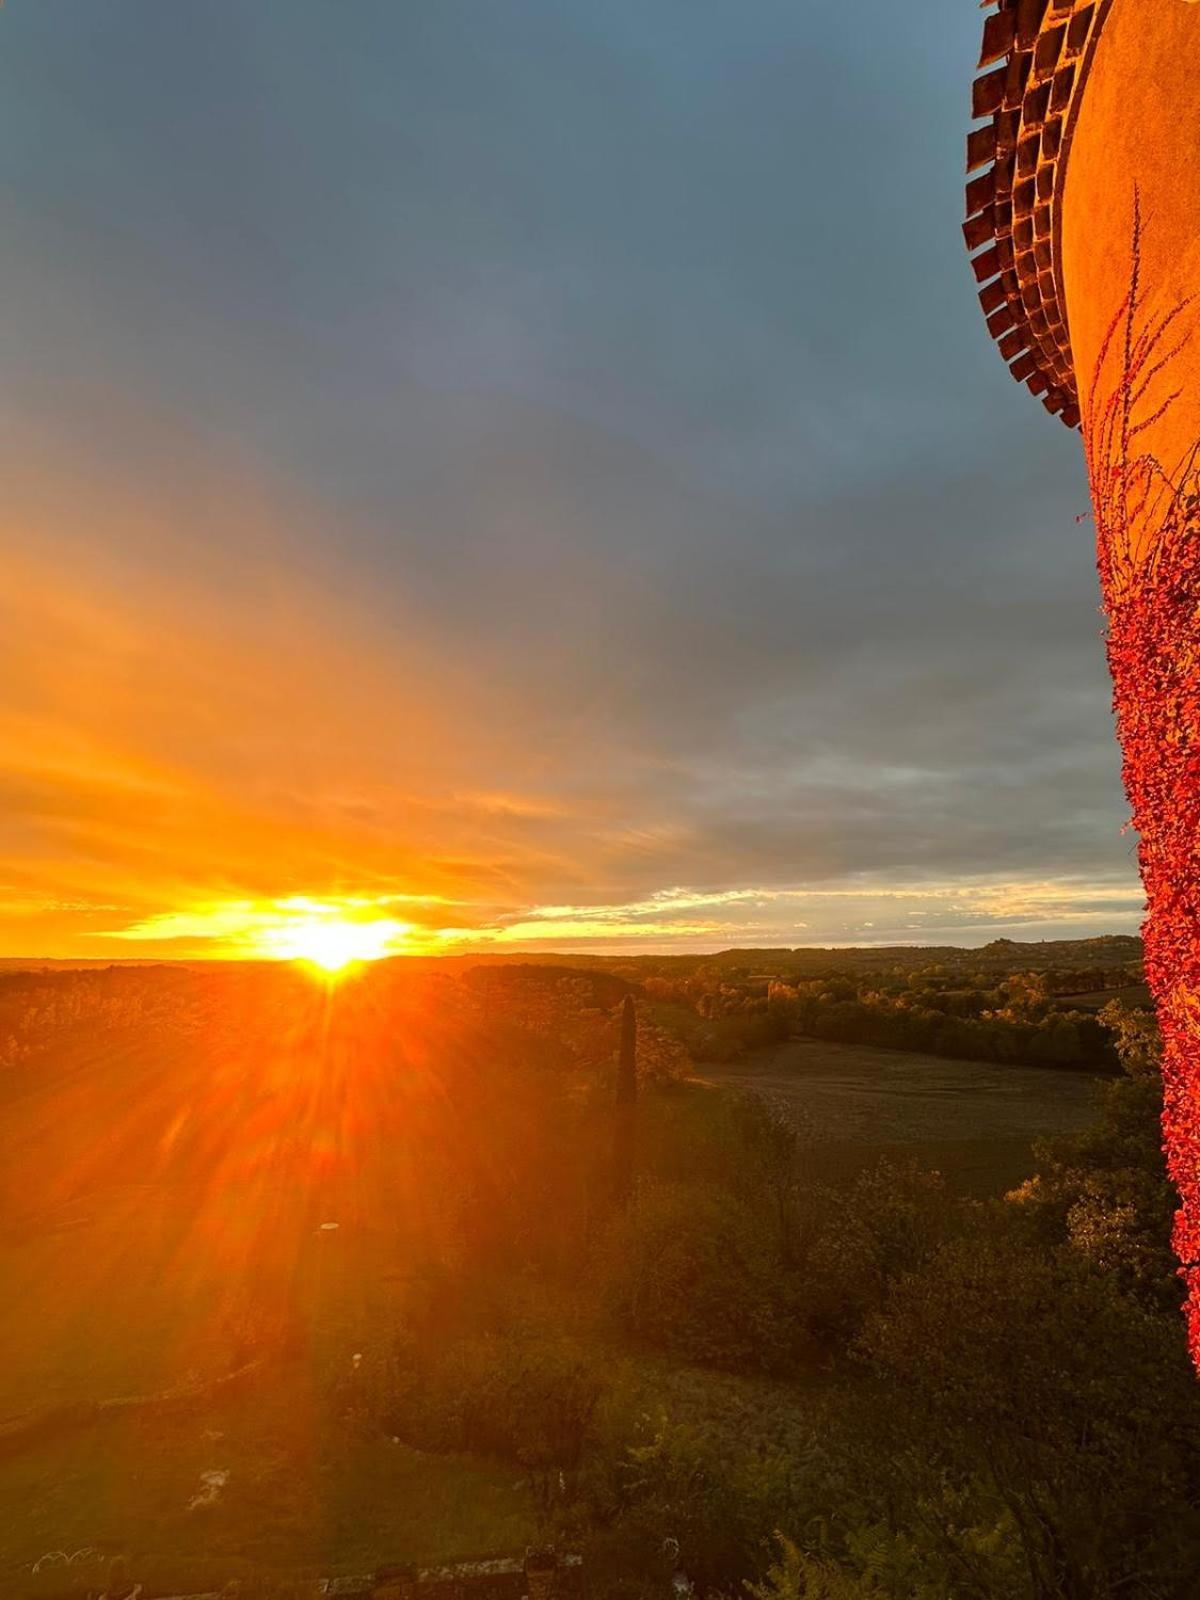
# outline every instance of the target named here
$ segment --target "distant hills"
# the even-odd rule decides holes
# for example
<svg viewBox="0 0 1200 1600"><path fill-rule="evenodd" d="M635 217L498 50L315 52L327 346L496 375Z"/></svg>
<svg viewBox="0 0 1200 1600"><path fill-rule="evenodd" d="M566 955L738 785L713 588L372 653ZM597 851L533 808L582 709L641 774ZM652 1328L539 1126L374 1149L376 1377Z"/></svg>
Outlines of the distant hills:
<svg viewBox="0 0 1200 1600"><path fill-rule="evenodd" d="M835 971L875 971L943 966L951 970L1001 973L1026 970L1087 970L1125 968L1142 961L1142 942L1137 936L1113 934L1077 940L1019 941L1001 937L980 947L902 945L825 947L735 947L716 952L599 954L575 952L485 951L443 956L397 956L388 960L455 971L492 965L567 966L580 970L680 974L704 968L816 976ZM255 962L210 961L200 958L177 960L147 958L62 958L32 957L0 957L0 972L105 969L111 967L187 967L259 965Z"/></svg>

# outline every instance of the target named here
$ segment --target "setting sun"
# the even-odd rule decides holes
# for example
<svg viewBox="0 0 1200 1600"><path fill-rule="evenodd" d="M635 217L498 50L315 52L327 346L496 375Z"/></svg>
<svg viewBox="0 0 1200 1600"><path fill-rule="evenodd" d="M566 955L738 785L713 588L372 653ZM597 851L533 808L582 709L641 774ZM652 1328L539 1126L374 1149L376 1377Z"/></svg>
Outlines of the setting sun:
<svg viewBox="0 0 1200 1600"><path fill-rule="evenodd" d="M381 900L356 895L321 898L293 896L267 901L234 901L201 903L185 910L157 914L114 935L127 940L168 941L182 954L193 944L223 958L305 961L333 973L351 964L372 961L391 955L414 953L419 944L420 924L385 914L399 899L408 901L417 897L397 894Z"/></svg>
<svg viewBox="0 0 1200 1600"><path fill-rule="evenodd" d="M296 919L264 934L261 953L272 958L305 961L329 973L337 972L354 963L376 960L400 950L409 925L390 919L355 921L333 916L315 915Z"/></svg>

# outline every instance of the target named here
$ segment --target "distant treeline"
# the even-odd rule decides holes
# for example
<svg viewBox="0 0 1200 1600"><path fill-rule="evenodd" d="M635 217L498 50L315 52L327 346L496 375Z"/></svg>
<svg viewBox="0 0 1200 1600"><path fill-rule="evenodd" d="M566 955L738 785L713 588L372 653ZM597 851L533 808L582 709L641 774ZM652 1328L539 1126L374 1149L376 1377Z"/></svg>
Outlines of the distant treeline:
<svg viewBox="0 0 1200 1600"><path fill-rule="evenodd" d="M786 947L738 948L712 952L608 956L592 953L563 956L541 954L502 958L491 955L458 957L437 964L470 966L516 961L543 966L554 965L608 971L638 983L655 976L677 982L695 977L740 982L755 975L789 981L854 974L885 976L931 969L968 976L982 974L991 982L1026 970L1061 976L1077 991L1086 986L1079 980L1097 972L1140 970L1142 951L1140 938L1126 935L1108 935L1082 940L1018 941L1000 938L981 947L933 946Z"/></svg>
<svg viewBox="0 0 1200 1600"><path fill-rule="evenodd" d="M964 973L939 963L915 969L898 968L886 973L845 971L838 975L792 982L758 973L742 975L702 970L685 978L646 977L644 990L696 1058L724 1060L794 1035L972 1060L1111 1071L1118 1066L1110 1033L1096 1015L1107 997L1138 995L1139 968L1115 967L1015 973L998 979L986 972Z"/></svg>
<svg viewBox="0 0 1200 1600"><path fill-rule="evenodd" d="M375 982L404 984L459 980L496 1017L520 1015L538 1036L555 1015L558 1044L591 1035L627 992L646 996L644 1059L665 1076L678 1075L682 1049L695 1061L727 1061L795 1036L974 1060L1108 1071L1117 1068L1110 1034L1097 1018L1102 1005L1115 997L1134 1010L1150 1006L1142 978L1140 941L1123 936L1026 944L1000 939L978 950L943 948L739 950L712 955L539 958L503 962L465 958L380 963ZM99 1026L160 1035L196 1026L196 1010L222 1009L225 991L245 987L265 992L288 980L282 971L221 963L196 966L168 964L100 968L0 970L0 1067L13 1067L74 1032L93 1033Z"/></svg>
<svg viewBox="0 0 1200 1600"><path fill-rule="evenodd" d="M53 1045L59 1048L71 1033L94 1037L103 1031L171 1033L178 1024L181 998L203 982L183 966L141 964L129 967L23 970L0 971L0 1067L12 1067Z"/></svg>
<svg viewBox="0 0 1200 1600"><path fill-rule="evenodd" d="M881 1046L978 1061L1116 1070L1117 1062L1110 1035L1091 1011L1060 1008L1048 993L1045 975L1025 974L1005 981L995 989L936 986L933 982L897 992L864 986L855 993L852 983L800 985L785 994L786 985L775 985L769 1005L779 1008L794 1030L816 1038Z"/></svg>

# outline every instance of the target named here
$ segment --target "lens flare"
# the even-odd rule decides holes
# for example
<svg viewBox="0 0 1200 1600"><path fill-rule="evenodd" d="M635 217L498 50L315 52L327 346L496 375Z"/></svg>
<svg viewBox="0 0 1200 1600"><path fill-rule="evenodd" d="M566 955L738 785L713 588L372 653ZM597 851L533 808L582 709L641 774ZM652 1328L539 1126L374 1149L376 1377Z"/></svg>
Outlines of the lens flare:
<svg viewBox="0 0 1200 1600"><path fill-rule="evenodd" d="M380 959L401 949L410 925L390 919L355 921L333 916L312 915L296 918L264 933L260 953L271 958L304 961L328 973L338 973L353 964Z"/></svg>

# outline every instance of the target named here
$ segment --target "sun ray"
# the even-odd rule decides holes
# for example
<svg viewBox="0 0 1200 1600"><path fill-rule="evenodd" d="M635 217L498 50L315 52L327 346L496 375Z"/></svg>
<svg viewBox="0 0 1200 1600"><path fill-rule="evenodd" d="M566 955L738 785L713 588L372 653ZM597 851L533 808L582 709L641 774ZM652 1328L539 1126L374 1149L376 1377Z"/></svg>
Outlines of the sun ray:
<svg viewBox="0 0 1200 1600"><path fill-rule="evenodd" d="M401 949L411 925L392 919L358 921L334 915L299 915L263 932L259 942L259 953L270 958L302 961L331 973L337 973L354 964L380 959Z"/></svg>

